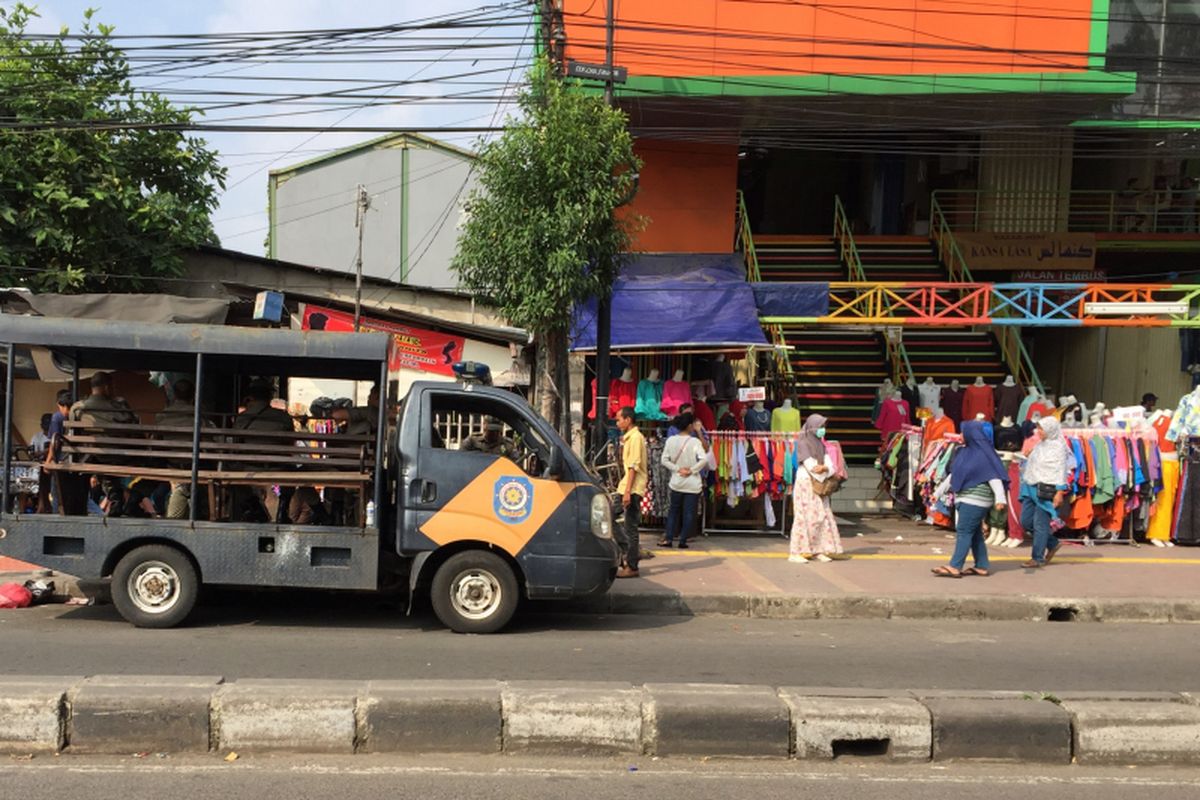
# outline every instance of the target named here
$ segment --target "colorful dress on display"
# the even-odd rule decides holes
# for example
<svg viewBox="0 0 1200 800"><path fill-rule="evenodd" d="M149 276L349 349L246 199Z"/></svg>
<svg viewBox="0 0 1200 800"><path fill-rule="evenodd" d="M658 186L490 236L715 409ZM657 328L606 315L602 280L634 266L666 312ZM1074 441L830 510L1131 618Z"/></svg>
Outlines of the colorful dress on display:
<svg viewBox="0 0 1200 800"><path fill-rule="evenodd" d="M663 386L662 397L660 409L666 418L674 418L682 405L691 402L691 386L685 381L667 380Z"/></svg>
<svg viewBox="0 0 1200 800"><path fill-rule="evenodd" d="M801 416L799 411L796 407L786 408L781 406L773 411L771 417L771 432L797 432L801 430Z"/></svg>
<svg viewBox="0 0 1200 800"><path fill-rule="evenodd" d="M974 420L978 414L982 413L984 421L992 421L995 416L995 403L993 390L991 386L986 385L978 386L973 384L965 388L963 401L962 416L963 420Z"/></svg>
<svg viewBox="0 0 1200 800"><path fill-rule="evenodd" d="M716 429L716 420L714 412L708 404L700 399L692 399L694 418L701 422L705 430L711 431Z"/></svg>
<svg viewBox="0 0 1200 800"><path fill-rule="evenodd" d="M1032 407L1040 399L1038 395L1032 395L1026 394L1018 408L1018 413L1015 421L1019 423L1023 423L1029 420L1032 412Z"/></svg>
<svg viewBox="0 0 1200 800"><path fill-rule="evenodd" d="M662 382L646 379L642 379L638 384L635 411L639 418L651 420L666 420L668 416L661 411L663 388Z"/></svg>
<svg viewBox="0 0 1200 800"><path fill-rule="evenodd" d="M910 409L907 402L903 400L888 399L883 402L876 426L881 432L885 441L905 424L909 424L909 413Z"/></svg>
<svg viewBox="0 0 1200 800"><path fill-rule="evenodd" d="M745 430L751 432L768 432L771 428L771 413L765 409L759 410L755 408L751 408L746 412L745 423Z"/></svg>
<svg viewBox="0 0 1200 800"><path fill-rule="evenodd" d="M625 381L618 378L612 380L610 384L609 401L609 417L614 418L620 409L626 407L635 407L637 401L636 384L632 381Z"/></svg>

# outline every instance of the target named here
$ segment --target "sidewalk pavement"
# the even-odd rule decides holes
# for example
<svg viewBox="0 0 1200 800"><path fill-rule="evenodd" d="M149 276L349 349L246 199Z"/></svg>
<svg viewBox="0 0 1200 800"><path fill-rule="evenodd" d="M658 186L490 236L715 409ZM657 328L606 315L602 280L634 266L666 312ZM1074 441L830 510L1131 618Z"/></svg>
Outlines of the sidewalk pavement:
<svg viewBox="0 0 1200 800"><path fill-rule="evenodd" d="M1066 542L1050 567L1033 570L1020 567L1029 557L1029 548L989 548L993 574L989 577L937 578L930 569L948 562L954 546L954 532L895 517L865 516L840 519L840 529L848 561L799 564L788 562L788 539L779 535L733 534L696 537L687 550L657 548L655 536L643 533L643 548L653 550L657 558L640 563L641 578L617 581L609 597L609 612L656 610L660 613L719 613L800 618L828 617L902 617L909 618L964 617L974 619L1048 619L1071 621L1200 621L1200 548L1136 546L1105 542L1090 547Z"/></svg>
<svg viewBox="0 0 1200 800"><path fill-rule="evenodd" d="M842 518L840 528L848 561L798 564L788 562L788 540L784 536L748 533L695 537L687 550L658 548L656 533L642 533L643 550L652 549L658 557L641 562L641 578L617 580L608 595L570 606L577 612L681 615L712 614L800 619L827 618L871 618L1075 621L1200 622L1200 548L1135 546L1107 542L1090 547L1067 543L1049 567L1030 571L1020 565L1029 558L1029 548L990 548L993 573L990 577L936 578L930 569L948 562L954 543L953 532L895 517L869 515ZM30 578L29 566L0 557L0 582ZM70 577L57 576L59 594L94 597L98 587L89 583L80 588ZM562 610L561 604L545 603L545 610Z"/></svg>

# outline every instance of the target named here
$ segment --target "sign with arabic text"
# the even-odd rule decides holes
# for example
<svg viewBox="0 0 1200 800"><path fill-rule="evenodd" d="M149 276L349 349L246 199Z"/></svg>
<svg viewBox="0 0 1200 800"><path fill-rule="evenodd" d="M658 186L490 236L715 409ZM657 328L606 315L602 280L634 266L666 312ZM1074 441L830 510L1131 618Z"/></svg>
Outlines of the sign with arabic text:
<svg viewBox="0 0 1200 800"><path fill-rule="evenodd" d="M997 270L1048 271L1094 271L1096 246L1094 233L1017 233L955 232L955 237L968 267L972 272Z"/></svg>
<svg viewBox="0 0 1200 800"><path fill-rule="evenodd" d="M464 338L363 316L359 327L362 332L382 332L390 334L393 339L393 346L388 368L393 372L405 369L453 376L453 364L464 359ZM302 319L302 329L347 332L354 332L353 314L309 304L305 306Z"/></svg>

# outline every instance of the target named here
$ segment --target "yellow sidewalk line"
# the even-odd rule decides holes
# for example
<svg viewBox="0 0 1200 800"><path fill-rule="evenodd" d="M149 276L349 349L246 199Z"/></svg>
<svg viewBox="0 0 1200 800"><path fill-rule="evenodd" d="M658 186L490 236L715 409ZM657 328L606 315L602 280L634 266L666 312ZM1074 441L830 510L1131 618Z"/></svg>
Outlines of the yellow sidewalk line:
<svg viewBox="0 0 1200 800"><path fill-rule="evenodd" d="M1148 564L1196 565L1200 564L1200 558L1172 558L1150 557L1142 558L1110 556L1082 557L1060 556L1055 559L1055 563L1069 563ZM788 552L746 552L715 550L710 551L693 549L689 552L654 548L655 555L671 557L711 557L757 559L787 559ZM848 554L850 560L908 561L944 561L948 559L949 553L941 555L893 554ZM1026 556L991 556L990 560L1005 562L1022 562L1030 559Z"/></svg>

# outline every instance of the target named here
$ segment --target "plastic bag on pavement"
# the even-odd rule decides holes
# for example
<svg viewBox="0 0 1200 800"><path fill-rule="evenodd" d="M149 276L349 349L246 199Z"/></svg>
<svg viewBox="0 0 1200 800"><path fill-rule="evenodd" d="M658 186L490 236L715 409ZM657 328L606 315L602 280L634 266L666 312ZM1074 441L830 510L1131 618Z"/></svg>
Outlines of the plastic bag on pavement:
<svg viewBox="0 0 1200 800"><path fill-rule="evenodd" d="M54 581L40 580L29 580L24 583L24 588L30 592L31 596L31 605L36 605L50 603L54 599L55 587Z"/></svg>
<svg viewBox="0 0 1200 800"><path fill-rule="evenodd" d="M28 607L32 601L32 593L21 584L13 583L7 583L5 584L0 584L0 609L12 609Z"/></svg>

